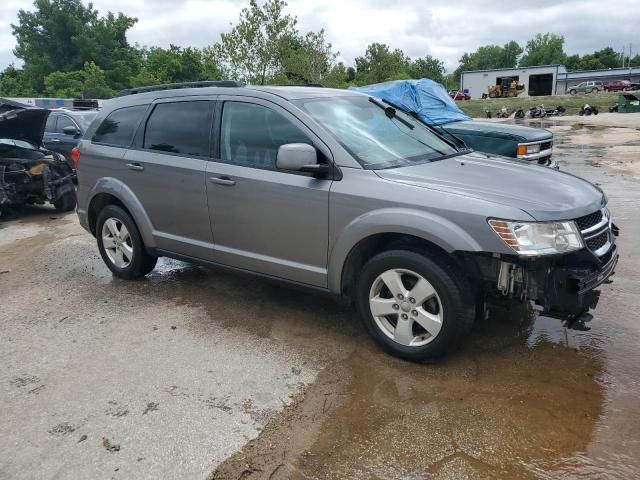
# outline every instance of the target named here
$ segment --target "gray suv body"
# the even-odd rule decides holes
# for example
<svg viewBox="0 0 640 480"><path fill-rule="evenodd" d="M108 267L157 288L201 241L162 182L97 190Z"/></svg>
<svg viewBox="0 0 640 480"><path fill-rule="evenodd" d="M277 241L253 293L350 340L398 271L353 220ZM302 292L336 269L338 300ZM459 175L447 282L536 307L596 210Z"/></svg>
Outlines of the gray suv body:
<svg viewBox="0 0 640 480"><path fill-rule="evenodd" d="M95 235L104 261L116 276L133 279L152 271L158 256L230 267L330 292L355 303L368 331L388 351L413 361L437 357L454 346L476 318L485 314L487 305L532 300L544 313L580 326L600 294L594 289L610 277L618 259L615 243L616 228L611 221L604 193L591 183L569 174L500 157L459 150L428 127L377 99L349 91L307 87L247 87L212 83L202 88L149 88L141 93L131 92L107 102L79 144L78 216L83 227Z"/></svg>

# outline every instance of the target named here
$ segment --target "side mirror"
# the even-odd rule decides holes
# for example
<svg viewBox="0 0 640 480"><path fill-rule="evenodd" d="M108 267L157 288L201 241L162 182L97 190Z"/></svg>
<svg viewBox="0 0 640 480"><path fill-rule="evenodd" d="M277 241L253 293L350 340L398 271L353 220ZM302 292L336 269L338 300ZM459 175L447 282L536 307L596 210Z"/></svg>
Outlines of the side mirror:
<svg viewBox="0 0 640 480"><path fill-rule="evenodd" d="M328 165L324 164L318 164L317 157L317 151L313 146L302 143L293 143L280 146L277 154L276 165L278 169L304 172L320 174L324 174L328 173L329 169Z"/></svg>
<svg viewBox="0 0 640 480"><path fill-rule="evenodd" d="M65 135L69 135L74 136L80 135L80 132L77 127L71 125L63 128L63 132Z"/></svg>

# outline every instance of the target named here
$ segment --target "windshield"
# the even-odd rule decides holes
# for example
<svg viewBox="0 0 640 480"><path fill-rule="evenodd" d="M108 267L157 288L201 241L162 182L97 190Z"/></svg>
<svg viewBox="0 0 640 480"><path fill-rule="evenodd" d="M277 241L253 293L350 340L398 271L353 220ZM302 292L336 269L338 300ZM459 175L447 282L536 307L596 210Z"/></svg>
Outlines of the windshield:
<svg viewBox="0 0 640 480"><path fill-rule="evenodd" d="M459 153L456 149L420 122L404 112L391 108L377 99L370 99L364 96L321 99L304 99L294 102L303 110L332 133L338 140L365 168L376 169L407 165L432 160Z"/></svg>

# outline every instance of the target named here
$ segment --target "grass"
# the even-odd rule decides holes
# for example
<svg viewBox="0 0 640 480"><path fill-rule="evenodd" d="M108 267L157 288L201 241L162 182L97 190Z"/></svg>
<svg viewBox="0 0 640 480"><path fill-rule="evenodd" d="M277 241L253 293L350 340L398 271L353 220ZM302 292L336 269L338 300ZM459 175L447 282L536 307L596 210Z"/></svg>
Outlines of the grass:
<svg viewBox="0 0 640 480"><path fill-rule="evenodd" d="M520 108L527 112L529 108L543 104L547 108L559 106L563 106L566 110L565 115L577 115L581 107L586 103L596 107L601 112L608 112L610 107L614 105L618 102L618 93L602 93L578 94L574 96L567 95L532 97L499 98L495 99L458 101L455 103L468 115L472 117L485 117L485 109L489 109L494 117L497 111L504 107L513 112Z"/></svg>

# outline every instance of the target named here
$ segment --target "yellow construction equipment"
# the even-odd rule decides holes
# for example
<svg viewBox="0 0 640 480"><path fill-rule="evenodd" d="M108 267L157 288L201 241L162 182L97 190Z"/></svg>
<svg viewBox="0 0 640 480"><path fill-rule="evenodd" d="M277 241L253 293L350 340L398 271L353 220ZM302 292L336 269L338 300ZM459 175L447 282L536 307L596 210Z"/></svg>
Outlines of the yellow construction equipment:
<svg viewBox="0 0 640 480"><path fill-rule="evenodd" d="M499 85L488 85L488 97L492 98L515 97L519 95L524 89L524 84L520 82L516 79L509 77L502 77Z"/></svg>

